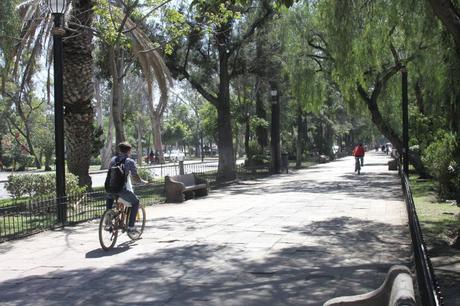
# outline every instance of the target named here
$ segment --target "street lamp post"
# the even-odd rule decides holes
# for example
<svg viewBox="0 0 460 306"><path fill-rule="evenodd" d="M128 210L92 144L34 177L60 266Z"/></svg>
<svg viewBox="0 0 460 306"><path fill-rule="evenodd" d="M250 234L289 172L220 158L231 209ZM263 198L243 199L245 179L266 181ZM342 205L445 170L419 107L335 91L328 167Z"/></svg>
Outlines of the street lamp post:
<svg viewBox="0 0 460 306"><path fill-rule="evenodd" d="M272 84L270 92L272 105L271 103L271 143L272 165L272 172L276 174L276 173L280 173L280 162L281 158L280 151L280 114L279 97L277 89L276 84Z"/></svg>
<svg viewBox="0 0 460 306"><path fill-rule="evenodd" d="M63 224L66 222L66 214L67 208L65 188L65 164L64 141L64 118L63 95L63 43L62 38L65 33L63 26L63 19L66 8L66 0L48 0L48 5L54 20L54 26L52 30L53 37L54 71L54 92L55 130L56 169L56 184L57 206L57 217L59 222Z"/></svg>

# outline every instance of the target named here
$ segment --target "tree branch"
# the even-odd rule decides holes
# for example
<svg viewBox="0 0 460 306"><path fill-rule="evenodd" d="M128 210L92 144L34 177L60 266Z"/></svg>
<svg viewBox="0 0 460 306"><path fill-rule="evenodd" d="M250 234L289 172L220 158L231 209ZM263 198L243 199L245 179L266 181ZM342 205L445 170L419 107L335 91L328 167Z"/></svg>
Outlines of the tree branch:
<svg viewBox="0 0 460 306"><path fill-rule="evenodd" d="M457 52L460 56L460 14L454 4L449 0L429 0L431 6L435 14L440 20L449 33L452 35L455 42Z"/></svg>
<svg viewBox="0 0 460 306"><path fill-rule="evenodd" d="M389 68L381 74L381 75L377 80L374 86L374 89L370 97L371 102L376 102L378 97L389 79L398 72L400 71L400 70L403 66L399 64L398 64Z"/></svg>
<svg viewBox="0 0 460 306"><path fill-rule="evenodd" d="M251 25L247 31L241 37L241 39L233 43L229 49L229 56L231 56L235 50L236 50L248 39L253 35L256 29L263 26L269 19L271 17L274 15L274 11L270 4L269 5L266 1L262 1L263 6L265 10L265 13L257 18Z"/></svg>

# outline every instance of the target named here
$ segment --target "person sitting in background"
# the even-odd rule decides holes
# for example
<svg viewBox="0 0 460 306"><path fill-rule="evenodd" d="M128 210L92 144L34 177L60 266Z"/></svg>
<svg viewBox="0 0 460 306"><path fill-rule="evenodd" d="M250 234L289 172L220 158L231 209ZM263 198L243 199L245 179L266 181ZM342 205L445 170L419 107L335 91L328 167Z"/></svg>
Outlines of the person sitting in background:
<svg viewBox="0 0 460 306"><path fill-rule="evenodd" d="M152 149L149 155L149 164L153 164L154 163L154 159L155 157Z"/></svg>

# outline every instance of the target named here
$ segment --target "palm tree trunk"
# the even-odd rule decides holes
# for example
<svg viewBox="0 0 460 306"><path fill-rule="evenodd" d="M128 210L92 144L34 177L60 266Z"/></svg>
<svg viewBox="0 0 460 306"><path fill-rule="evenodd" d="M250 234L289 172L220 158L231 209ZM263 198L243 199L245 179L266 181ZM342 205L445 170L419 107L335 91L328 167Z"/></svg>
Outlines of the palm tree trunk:
<svg viewBox="0 0 460 306"><path fill-rule="evenodd" d="M89 175L89 170L92 147L93 117L93 109L91 103L94 91L93 82L92 34L91 27L93 15L92 5L94 1L88 0L73 0L72 10L70 13L72 19L77 21L73 24L68 25L73 30L67 32L63 47L64 55L64 65L63 69L64 79L65 130L66 138L66 157L68 170L79 177L79 184L91 187L91 178Z"/></svg>

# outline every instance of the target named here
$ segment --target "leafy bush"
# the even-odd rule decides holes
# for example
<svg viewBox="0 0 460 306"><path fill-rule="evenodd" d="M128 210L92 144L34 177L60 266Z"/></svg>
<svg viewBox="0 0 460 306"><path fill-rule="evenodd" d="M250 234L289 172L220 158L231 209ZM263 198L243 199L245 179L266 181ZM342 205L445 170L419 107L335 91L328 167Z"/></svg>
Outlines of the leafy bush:
<svg viewBox="0 0 460 306"><path fill-rule="evenodd" d="M142 179L146 180L150 183L152 183L154 181L154 177L151 171L147 169L141 168L138 169L138 174Z"/></svg>
<svg viewBox="0 0 460 306"><path fill-rule="evenodd" d="M13 163L16 162L14 171L15 170L23 170L27 167L31 167L34 166L34 160L35 160L34 156L28 155L15 154L15 155L8 154L4 154L3 156L2 154L2 161L5 167L9 168L13 168Z"/></svg>
<svg viewBox="0 0 460 306"><path fill-rule="evenodd" d="M96 157L91 157L90 161L90 165L101 165L101 160L100 156Z"/></svg>
<svg viewBox="0 0 460 306"><path fill-rule="evenodd" d="M35 174L17 175L10 175L6 184L6 188L12 197L16 199L26 195L31 197L36 196L55 196L56 184L56 178L55 173L48 173L50 174L39 175ZM84 192L86 188L78 186L78 177L70 173L66 173L66 194L71 195L80 194Z"/></svg>
<svg viewBox="0 0 460 306"><path fill-rule="evenodd" d="M249 150L247 158L250 159L251 159L256 155L263 155L263 151L262 148L256 140L250 140L249 143Z"/></svg>
<svg viewBox="0 0 460 306"><path fill-rule="evenodd" d="M16 199L21 197L26 194L25 193L25 186L26 181L23 177L19 175L15 175L15 176L10 175L8 178L8 181L5 186L6 189L12 197Z"/></svg>
<svg viewBox="0 0 460 306"><path fill-rule="evenodd" d="M441 198L447 198L452 197L455 193L456 189L460 188L460 173L456 170L458 167L455 154L457 149L457 143L455 135L451 133L443 131L438 131L436 141L432 142L426 149L422 157L424 163L428 169L431 175L435 177L439 183L439 194Z"/></svg>

